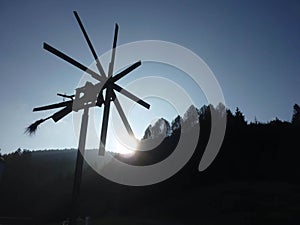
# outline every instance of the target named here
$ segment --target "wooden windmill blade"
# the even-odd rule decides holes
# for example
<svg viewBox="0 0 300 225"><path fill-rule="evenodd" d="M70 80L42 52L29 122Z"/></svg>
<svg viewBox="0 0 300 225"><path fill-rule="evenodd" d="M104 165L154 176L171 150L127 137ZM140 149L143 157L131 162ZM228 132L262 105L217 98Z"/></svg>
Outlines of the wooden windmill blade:
<svg viewBox="0 0 300 225"><path fill-rule="evenodd" d="M111 61L109 65L108 78L110 78L112 76L113 72L115 59L116 49L117 43L118 33L119 27L117 23L115 25L114 37L112 49Z"/></svg>
<svg viewBox="0 0 300 225"><path fill-rule="evenodd" d="M64 108L57 112L52 115L51 118L56 122L57 122L66 116L70 113L72 112L72 103L70 104Z"/></svg>
<svg viewBox="0 0 300 225"><path fill-rule="evenodd" d="M97 73L73 59L64 53L58 50L46 43L44 43L43 48L48 51L62 59L68 62L76 67L89 74L95 79L99 81L103 81L103 78Z"/></svg>
<svg viewBox="0 0 300 225"><path fill-rule="evenodd" d="M75 11L73 11L73 12L78 23L84 36L91 51L95 60L96 60L96 65L101 76L106 77L106 74L104 70L102 65L101 64L96 52L92 44L84 26L77 12Z"/></svg>
<svg viewBox="0 0 300 225"><path fill-rule="evenodd" d="M33 110L34 112L38 111L42 111L47 110L59 108L67 106L73 101L71 99L70 101L66 101L62 102L49 105L38 107L34 108Z"/></svg>
<svg viewBox="0 0 300 225"><path fill-rule="evenodd" d="M122 71L111 78L111 82L115 82L117 81L132 71L141 65L141 61L138 61Z"/></svg>
<svg viewBox="0 0 300 225"><path fill-rule="evenodd" d="M100 135L99 151L98 154L103 156L105 152L106 141L107 135L108 124L110 107L110 102L113 95L112 85L110 84L107 85L105 100L104 101L104 107L103 114L102 125ZM110 78L111 77L113 72L113 68L115 57L115 53L117 40L118 30L118 25L116 24L115 28L113 44L111 58L111 62L109 63L108 78Z"/></svg>
<svg viewBox="0 0 300 225"><path fill-rule="evenodd" d="M134 134L130 125L123 110L119 101L116 95L115 97L114 95L114 99L113 101L115 105L119 115L120 115L120 117L129 135L134 137ZM113 94L115 95L115 93Z"/></svg>
<svg viewBox="0 0 300 225"><path fill-rule="evenodd" d="M113 89L117 91L130 99L135 102L148 109L150 109L150 104L149 104L136 96L130 92L125 89L114 83L113 85Z"/></svg>
<svg viewBox="0 0 300 225"><path fill-rule="evenodd" d="M106 91L106 94L104 102L104 108L103 113L102 126L100 136L99 152L98 154L102 156L104 155L105 151L106 142L108 125L109 116L110 106L110 102L112 95L112 90L109 86Z"/></svg>

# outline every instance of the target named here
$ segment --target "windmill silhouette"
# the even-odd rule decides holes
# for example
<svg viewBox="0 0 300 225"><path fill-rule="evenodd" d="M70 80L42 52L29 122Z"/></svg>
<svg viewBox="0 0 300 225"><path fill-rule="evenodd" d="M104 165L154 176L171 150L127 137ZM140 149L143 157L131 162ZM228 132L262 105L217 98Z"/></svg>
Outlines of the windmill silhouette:
<svg viewBox="0 0 300 225"><path fill-rule="evenodd" d="M113 43L111 58L108 69L108 73L105 72L94 49L92 44L77 12L73 12L83 34L95 60L98 73L87 67L46 43L43 44L44 49L52 53L58 57L66 61L90 75L93 78L99 82L95 84L87 81L84 86L76 89L75 95L56 94L64 98L63 102L53 104L35 108L32 111L40 111L61 108L59 111L48 117L37 121L27 127L26 132L33 135L36 131L39 125L49 119L52 119L56 122L60 120L73 111L83 110L77 155L73 187L71 217L71 224L73 224L76 215L77 201L78 198L82 174L83 158L85 147L89 113L89 108L97 106L100 107L104 106L99 148L99 155L104 155L105 151L108 123L109 119L110 105L111 101L113 102L129 135L134 137L134 134L123 110L116 94L116 91L124 95L149 110L150 105L138 97L119 86L116 82L129 73L141 65L141 61L136 62L127 68L113 76L117 42L118 30L119 28L117 23L115 27ZM65 102L65 98L70 99Z"/></svg>

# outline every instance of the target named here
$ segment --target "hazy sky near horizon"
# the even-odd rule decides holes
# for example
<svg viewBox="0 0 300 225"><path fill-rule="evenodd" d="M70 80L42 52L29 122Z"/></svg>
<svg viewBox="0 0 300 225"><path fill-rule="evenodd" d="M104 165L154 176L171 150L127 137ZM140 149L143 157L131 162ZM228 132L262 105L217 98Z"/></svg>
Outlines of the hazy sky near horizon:
<svg viewBox="0 0 300 225"><path fill-rule="evenodd" d="M237 105L245 115L248 121L253 121L255 116L259 121L266 122L276 118L291 121L293 103L300 103L300 1L294 1L180 1L82 1L18 1L1 1L0 14L1 33L0 38L0 56L1 74L0 91L1 113L0 147L3 153L14 151L19 147L33 149L68 148L77 146L77 141L73 133L72 117L69 116L56 124L51 120L40 127L35 137L24 136L24 128L36 120L51 114L51 112L33 113L31 108L60 101L56 93L73 93L82 75L80 70L59 59L42 48L43 41L50 44L88 66L94 61L73 14L74 9L78 12L99 55L111 49L114 25L115 21L120 25L118 45L143 40L160 40L177 43L189 49L201 57L214 73L223 91L227 107L234 111Z"/></svg>

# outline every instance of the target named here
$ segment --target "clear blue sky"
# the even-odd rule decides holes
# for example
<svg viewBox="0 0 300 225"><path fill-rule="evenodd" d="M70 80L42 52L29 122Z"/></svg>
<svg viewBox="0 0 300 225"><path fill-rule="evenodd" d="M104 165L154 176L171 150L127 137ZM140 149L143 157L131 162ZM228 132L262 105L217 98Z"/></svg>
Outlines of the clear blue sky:
<svg viewBox="0 0 300 225"><path fill-rule="evenodd" d="M265 122L277 117L283 120L290 120L292 115L292 105L300 102L300 1L188 1L125 1L31 1L1 1L0 14L1 31L0 36L0 56L1 74L0 91L1 113L0 147L3 153L13 151L19 147L30 149L63 148L76 147L76 141L72 132L71 116L56 124L51 121L41 127L36 137L29 137L23 134L24 128L32 122L49 114L46 113L32 113L32 108L38 106L59 101L56 92L73 93L82 72L64 62L42 49L42 43L46 42L67 53L86 65L90 65L93 59L71 11L77 10L83 21L95 47L100 55L111 48L114 23L118 22L120 26L119 44L135 41L152 39L174 42L190 49L201 57L213 71L222 87L227 106L233 111L237 105L251 122L256 116L259 121Z"/></svg>

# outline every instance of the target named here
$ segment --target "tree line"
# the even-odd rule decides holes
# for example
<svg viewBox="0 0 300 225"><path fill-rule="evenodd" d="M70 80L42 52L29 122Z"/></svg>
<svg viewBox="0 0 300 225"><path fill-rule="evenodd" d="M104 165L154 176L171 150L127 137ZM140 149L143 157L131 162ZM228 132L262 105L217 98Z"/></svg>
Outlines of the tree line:
<svg viewBox="0 0 300 225"><path fill-rule="evenodd" d="M248 123L244 115L238 107L233 113L222 105L215 107L211 105L204 106L199 109L187 111L184 117L177 116L171 123L161 119L161 123L167 124L162 130L155 130L157 135L163 134L165 136L161 144L149 152L139 152L131 158L124 158L120 155L115 155L118 159L134 165L148 165L162 160L172 153L180 136L181 126L187 126L200 125L201 130L197 147L191 159L176 175L159 184L143 187L131 187L119 185L111 182L100 176L85 163L84 167L80 201L80 212L84 215L96 216L119 215L132 215L136 212L145 208L150 208L164 199L168 199L175 195L180 197L192 189L200 189L205 185L218 182L241 181L250 181L287 182L299 185L300 172L299 161L300 157L299 144L300 119L300 106L295 103L291 121L282 121L277 118L267 123L263 123L256 121ZM0 190L1 196L0 215L7 216L27 216L44 221L59 220L65 218L69 212L72 186L75 164L76 150L31 151L19 149L13 153L1 155L0 172ZM198 172L198 167L210 134L211 113L215 113L221 117L226 116L227 120L226 134L220 151L213 163L203 172ZM144 141L148 138L153 130L145 131ZM199 122L195 124L195 116ZM158 138L155 135L152 139Z"/></svg>

